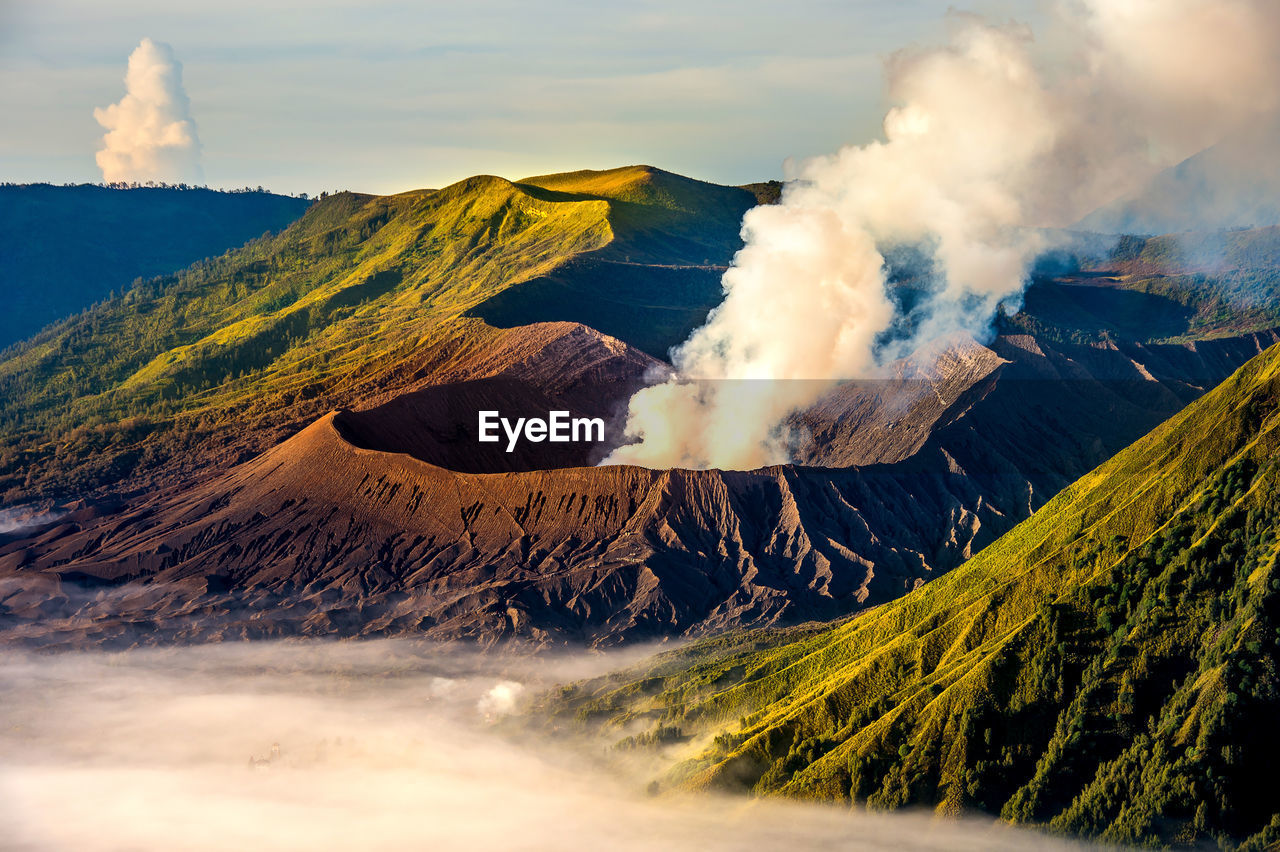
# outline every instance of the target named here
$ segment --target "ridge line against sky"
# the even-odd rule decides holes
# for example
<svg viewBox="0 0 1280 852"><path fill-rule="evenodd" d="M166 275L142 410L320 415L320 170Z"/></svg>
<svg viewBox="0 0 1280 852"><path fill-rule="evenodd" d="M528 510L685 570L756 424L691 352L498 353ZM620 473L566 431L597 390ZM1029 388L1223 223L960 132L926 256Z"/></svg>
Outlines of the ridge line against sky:
<svg viewBox="0 0 1280 852"><path fill-rule="evenodd" d="M144 37L169 44L183 67L183 81L200 134L205 180L211 186L261 185L288 193L342 189L386 193L449 183L472 174L495 173L509 178L583 168L607 168L641 162L712 181L734 184L781 177L785 158L817 155L879 134L883 59L903 44L936 39L955 0L851 1L799 0L790 4L704 0L603 5L576 1L544 6L490 0L469 4L386 2L362 3L227 0L216 7L137 0L107 5L79 0L0 0L0 106L12 121L0 140L0 181L94 182L102 178L94 159L104 135L92 112L122 99L127 58ZM1041 5L1037 0L978 0L960 6L993 15L1035 20Z"/></svg>

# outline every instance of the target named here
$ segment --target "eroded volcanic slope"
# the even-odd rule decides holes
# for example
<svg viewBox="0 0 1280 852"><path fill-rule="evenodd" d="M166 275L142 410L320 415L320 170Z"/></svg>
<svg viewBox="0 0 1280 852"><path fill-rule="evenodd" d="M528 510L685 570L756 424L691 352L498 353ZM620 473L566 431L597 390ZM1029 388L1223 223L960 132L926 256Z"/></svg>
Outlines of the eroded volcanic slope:
<svg viewBox="0 0 1280 852"><path fill-rule="evenodd" d="M889 424L868 421L839 451L860 454L860 466L837 469L785 465L756 471L654 471L630 467L521 469L585 463L585 458L546 452L512 461L497 447L475 443L472 419L477 408L518 399L538 410L558 406L592 415L601 413L599 387L634 388L654 361L582 325L531 325L512 333L532 340L497 350L460 381L403 395L369 410L332 412L273 449L197 489L166 494L102 518L73 517L35 537L0 547L5 637L37 644L116 644L290 635L402 635L599 643L834 617L892 599L958 563L1027 515L1069 481L1183 404L1263 345L1261 336L1171 346L1050 348L1017 336L955 353L930 373L904 382L850 390L829 404L842 412L870 405L866 393L901 414Z"/></svg>
<svg viewBox="0 0 1280 852"><path fill-rule="evenodd" d="M478 409L564 410L608 420L615 435L626 398L656 368L649 317L684 312L665 340L714 302L703 261L730 253L750 193L638 168L508 181L478 177L437 192L329 199L277 238L134 291L57 332L34 338L0 366L0 385L8 394L4 471L19 498L119 472L115 501L93 500L39 530L0 537L0 638L40 644L114 644L288 635L425 635L595 644L834 617L894 599L963 561L1044 504L1064 486L1173 414L1278 338L1270 328L1203 295L1203 278L1188 279L1186 293L1096 274L1033 286L1025 310L988 346L960 346L928 368L903 368L888 380L844 386L796 419L812 436L801 464L741 472L592 468L604 446L526 445L514 453L474 440ZM623 317L641 281L649 314L614 337L572 319L589 315L607 326ZM135 348L121 347L122 332L151 329ZM539 296L522 308L502 295L519 291Z"/></svg>

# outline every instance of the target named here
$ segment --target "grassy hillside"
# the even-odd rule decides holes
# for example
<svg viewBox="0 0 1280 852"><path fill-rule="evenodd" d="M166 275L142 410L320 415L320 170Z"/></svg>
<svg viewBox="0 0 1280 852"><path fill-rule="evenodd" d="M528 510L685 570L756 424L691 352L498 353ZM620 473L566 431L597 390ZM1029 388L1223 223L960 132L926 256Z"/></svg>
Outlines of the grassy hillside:
<svg viewBox="0 0 1280 852"><path fill-rule="evenodd" d="M381 197L340 194L318 203L288 229L182 271L145 282L12 348L0 362L0 493L10 501L45 494L77 494L146 470L200 446L205 466L216 466L219 441L235 456L236 436L262 431L252 450L333 406L348 405L380 390L422 381L465 349L482 348L494 331L465 313L508 288L545 278L574 258L612 248L649 259L728 251L742 211L720 199L745 193L639 167L612 172L551 176L517 184L495 177L474 177L444 189ZM607 301L611 278L592 281ZM642 318L632 318L631 328L652 335ZM544 318L516 315L516 325Z"/></svg>
<svg viewBox="0 0 1280 852"><path fill-rule="evenodd" d="M1272 347L1189 408L1081 480L969 562L897 601L831 628L779 634L748 634L689 647L617 675L564 688L545 707L561 722L597 728L621 750L663 750L679 759L662 783L701 789L731 789L890 808L924 805L945 813L977 810L1062 831L1138 843L1248 842L1257 849L1280 841L1280 804L1269 786L1280 757L1280 684L1276 669L1280 631L1280 347Z"/></svg>
<svg viewBox="0 0 1280 852"><path fill-rule="evenodd" d="M604 250L572 261L517 288L501 291L475 307L470 313L497 327L510 327L532 321L576 321L629 341L655 357L667 358L668 350L705 321L708 310L722 299L721 274L741 244L740 230L743 213L761 201L777 200L772 186L726 187L684 178L644 166L597 172L578 172L524 179L519 185L529 191L551 190L582 199L607 199L618 237Z"/></svg>
<svg viewBox="0 0 1280 852"><path fill-rule="evenodd" d="M131 284L137 278L147 278L181 269L196 261L236 248L268 231L278 231L301 217L311 202L264 192L222 192L203 189L150 188L116 189L90 185L64 186L36 184L0 186L0 283L8 299L6 311L0 315L0 349L34 334L46 325L78 312Z"/></svg>

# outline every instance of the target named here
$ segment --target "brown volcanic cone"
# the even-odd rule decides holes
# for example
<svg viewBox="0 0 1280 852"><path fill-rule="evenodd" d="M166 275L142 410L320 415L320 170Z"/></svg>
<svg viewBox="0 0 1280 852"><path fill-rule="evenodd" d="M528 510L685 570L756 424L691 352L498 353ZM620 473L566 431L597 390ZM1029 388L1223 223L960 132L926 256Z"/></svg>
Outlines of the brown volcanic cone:
<svg viewBox="0 0 1280 852"><path fill-rule="evenodd" d="M480 410L495 410L512 417L542 415L554 410L609 421L608 434L622 435L627 398L665 368L661 362L611 337L576 323L539 323L500 333L494 346L480 353L471 351L456 360L438 381L410 392L402 393L369 410L343 413L337 425L344 439L361 448L408 455L459 472L503 472L585 466L601 461L609 447L586 443L519 443L513 452L507 452L505 437L496 444L477 441L477 415Z"/></svg>
<svg viewBox="0 0 1280 852"><path fill-rule="evenodd" d="M99 617L110 618L107 635L121 632L118 620L145 619L172 639L315 633L393 634L425 631L434 635L604 641L774 620L800 607L806 616L835 616L867 599L872 562L901 577L910 573L892 548L882 546L863 518L864 511L882 519L905 506L922 516L943 509L912 498L896 482L860 472L831 474L781 467L749 472L654 471L626 466L483 475L452 472L410 457L362 449L341 437L347 413L332 413L277 447L192 494L163 499L87 530L57 529L4 558L12 582L43 576L101 588L91 603L63 591L69 622L48 618L22 632L31 638L70 627L92 642L104 637L85 627ZM237 617L236 605L255 611L248 619ZM850 511L850 500L868 508Z"/></svg>
<svg viewBox="0 0 1280 852"><path fill-rule="evenodd" d="M963 559L1042 505L1056 490L1143 433L1276 337L1269 335L1161 346L1052 346L1029 337L1007 337L943 360L928 376L844 390L805 416L820 437L824 429L842 437L818 442L811 451L858 458L862 466L837 469L783 465L754 471L655 471L631 467L520 469L584 463L586 450L529 452L515 458L468 438L477 406L562 407L596 416L614 411L655 362L611 338L569 323L523 328L488 351L455 361L451 385L424 387L365 411L333 411L283 443L193 490L160 495L112 516L72 515L32 538L0 546L0 639L38 644L106 645L296 635L402 635L601 643L837 616L895 597ZM866 394L879 394L873 412L851 431L847 421L871 408Z"/></svg>

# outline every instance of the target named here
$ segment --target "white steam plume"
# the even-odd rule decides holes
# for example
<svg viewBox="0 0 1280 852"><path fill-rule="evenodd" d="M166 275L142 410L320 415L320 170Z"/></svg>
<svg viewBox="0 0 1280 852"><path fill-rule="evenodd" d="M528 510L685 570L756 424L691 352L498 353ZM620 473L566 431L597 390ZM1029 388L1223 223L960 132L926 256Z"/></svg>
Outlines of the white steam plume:
<svg viewBox="0 0 1280 852"><path fill-rule="evenodd" d="M477 707L481 714L487 718L493 718L513 712L524 689L522 684L512 681L502 681L494 686L481 696L477 703Z"/></svg>
<svg viewBox="0 0 1280 852"><path fill-rule="evenodd" d="M891 108L884 121L884 139L794 167L780 204L753 208L743 220L744 247L724 277L725 300L674 354L675 377L639 392L631 400L626 432L638 442L618 448L605 462L651 466L746 468L787 461L790 439L782 425L789 413L812 404L838 381L871 376L888 360L915 354L921 359L960 336L986 337L999 304L1019 301L1030 260L1047 245L1047 229L1061 227L1134 188L1153 173L1275 110L1280 64L1280 4L1270 0L1066 0L1049 40L1038 44L1028 27L952 13L947 44L938 48L901 50L886 65ZM938 281L905 327L886 285L882 245L922 245L933 252Z"/></svg>
<svg viewBox="0 0 1280 852"><path fill-rule="evenodd" d="M120 102L94 111L94 117L107 131L103 138L104 146L95 156L106 182L195 182L201 180L200 145L182 82L181 67L169 45L144 38L130 56L125 80L127 92Z"/></svg>

